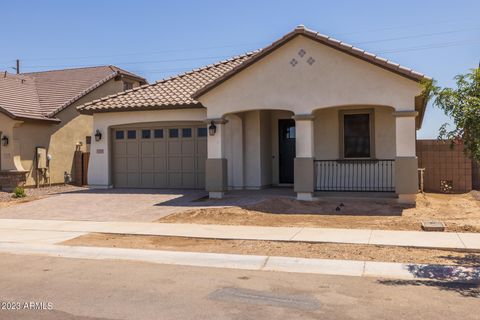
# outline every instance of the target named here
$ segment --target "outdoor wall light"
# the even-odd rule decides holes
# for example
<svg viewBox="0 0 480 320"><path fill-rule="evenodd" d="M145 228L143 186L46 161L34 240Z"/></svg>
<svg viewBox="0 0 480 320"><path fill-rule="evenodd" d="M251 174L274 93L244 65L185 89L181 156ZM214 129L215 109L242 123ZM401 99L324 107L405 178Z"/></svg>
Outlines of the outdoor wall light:
<svg viewBox="0 0 480 320"><path fill-rule="evenodd" d="M3 146L7 146L9 143L9 138L7 136L3 135L2 140L1 138L2 144Z"/></svg>
<svg viewBox="0 0 480 320"><path fill-rule="evenodd" d="M208 129L209 129L209 133L211 136L215 135L216 131L216 126L212 120L211 123Z"/></svg>
<svg viewBox="0 0 480 320"><path fill-rule="evenodd" d="M97 141L97 142L101 140L102 136L102 134L99 129L97 129L94 136L95 136L95 141Z"/></svg>

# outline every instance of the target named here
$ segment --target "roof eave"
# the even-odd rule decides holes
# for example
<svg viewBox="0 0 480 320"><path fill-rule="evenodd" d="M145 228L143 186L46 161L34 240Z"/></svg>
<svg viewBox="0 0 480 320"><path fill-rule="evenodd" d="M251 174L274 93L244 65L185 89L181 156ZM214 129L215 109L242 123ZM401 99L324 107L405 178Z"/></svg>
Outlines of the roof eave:
<svg viewBox="0 0 480 320"><path fill-rule="evenodd" d="M418 115L416 119L416 130L420 130L422 126L428 100L422 95L420 95L415 97L415 108L417 112L418 110Z"/></svg>
<svg viewBox="0 0 480 320"><path fill-rule="evenodd" d="M18 116L1 107L0 108L0 113L1 113L7 116L13 120L24 121L32 122L32 121L36 122L59 123L62 121L58 118L36 117Z"/></svg>
<svg viewBox="0 0 480 320"><path fill-rule="evenodd" d="M146 111L159 110L166 110L189 109L193 109L204 108L203 104L197 103L191 103L193 104L167 105L156 105L137 107L131 107L127 108L123 107L114 108L108 107L110 108L96 109L89 109L88 106L79 106L83 108L77 108L78 112L82 114L89 115L100 113L124 112Z"/></svg>

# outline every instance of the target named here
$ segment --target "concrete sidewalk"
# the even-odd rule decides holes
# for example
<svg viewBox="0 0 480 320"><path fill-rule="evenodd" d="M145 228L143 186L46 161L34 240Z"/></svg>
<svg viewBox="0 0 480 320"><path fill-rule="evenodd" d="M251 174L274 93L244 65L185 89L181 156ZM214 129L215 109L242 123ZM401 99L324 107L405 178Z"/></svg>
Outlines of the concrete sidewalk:
<svg viewBox="0 0 480 320"><path fill-rule="evenodd" d="M24 242L15 240L15 230L24 232L37 231L47 232L43 236L49 237L48 232L53 232L52 236L67 240L68 238L91 232L148 235L192 237L201 238L259 240L343 243L380 245L403 246L426 248L458 249L465 250L480 250L480 233L441 233L414 231L397 231L358 229L334 229L320 228L286 227L237 226L219 225L179 224L155 223L115 222L68 221L56 220L34 220L12 219L0 219L0 241L15 242Z"/></svg>
<svg viewBox="0 0 480 320"><path fill-rule="evenodd" d="M392 263L368 261L318 259L312 259L285 257L269 256L245 255L170 251L135 249L50 245L46 244L0 243L0 253L36 255L82 259L109 260L121 260L138 261L152 263L204 267L239 269L249 270L287 272L296 273L319 274L366 277L378 277L402 279L415 279L444 280L460 282L478 282L480 278L480 267L470 267L439 265Z"/></svg>

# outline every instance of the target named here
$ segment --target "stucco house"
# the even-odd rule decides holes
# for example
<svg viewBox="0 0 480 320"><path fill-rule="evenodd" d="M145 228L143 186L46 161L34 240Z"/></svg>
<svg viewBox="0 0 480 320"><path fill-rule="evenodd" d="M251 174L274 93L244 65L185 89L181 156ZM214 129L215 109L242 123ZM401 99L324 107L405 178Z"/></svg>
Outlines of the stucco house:
<svg viewBox="0 0 480 320"><path fill-rule="evenodd" d="M415 152L416 130L420 128L426 103L422 93L422 81L430 79L422 74L337 40L300 26L265 48L115 95L96 100L79 107L81 114L93 115L93 130L102 133L100 141L93 141L89 172L89 182L93 187L178 188L205 188L211 197L220 198L230 189L259 189L271 186L293 187L298 199L309 200L317 193L333 191L340 192L387 192L404 202L413 202L418 189L417 160Z"/></svg>
<svg viewBox="0 0 480 320"><path fill-rule="evenodd" d="M0 188L11 189L18 185L30 186L46 183L64 183L64 173L72 175L74 151L79 150L88 151L93 125L92 116L82 115L77 111L76 107L92 100L145 84L146 79L114 66L101 66L99 67L80 68L18 74L0 73L0 177Z"/></svg>

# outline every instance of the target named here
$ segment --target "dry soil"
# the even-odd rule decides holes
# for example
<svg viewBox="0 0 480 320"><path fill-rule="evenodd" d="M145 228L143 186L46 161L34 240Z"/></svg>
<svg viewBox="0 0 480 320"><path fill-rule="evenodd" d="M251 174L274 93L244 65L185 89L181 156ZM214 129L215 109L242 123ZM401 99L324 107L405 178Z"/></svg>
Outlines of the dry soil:
<svg viewBox="0 0 480 320"><path fill-rule="evenodd" d="M363 199L332 199L308 202L285 197L278 197L266 199L253 205L194 209L172 214L161 219L157 222L170 223L187 223L233 225L280 226L291 227L295 226L335 228L357 228L399 230L421 230L421 220L440 220L446 224L446 231L467 232L480 232L480 191L473 191L466 194L418 194L416 207L397 204L393 200L382 199L369 200Z"/></svg>

